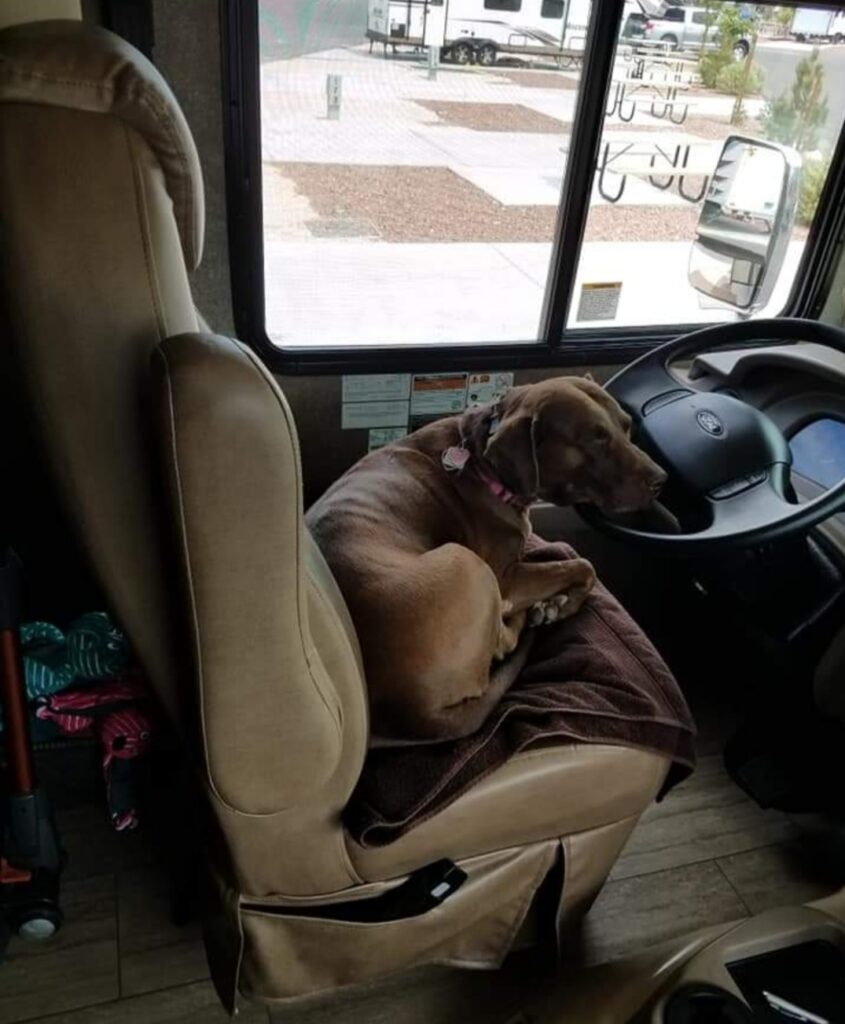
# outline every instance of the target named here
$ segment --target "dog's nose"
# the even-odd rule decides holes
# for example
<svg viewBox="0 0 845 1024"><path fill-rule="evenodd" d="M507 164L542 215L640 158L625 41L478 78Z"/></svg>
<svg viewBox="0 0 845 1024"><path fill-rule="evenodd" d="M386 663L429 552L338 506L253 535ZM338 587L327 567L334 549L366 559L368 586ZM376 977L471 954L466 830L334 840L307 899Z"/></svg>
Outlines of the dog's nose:
<svg viewBox="0 0 845 1024"><path fill-rule="evenodd" d="M659 494L668 478L668 474L661 467L656 467L652 473L651 478L648 483L649 490L655 495Z"/></svg>

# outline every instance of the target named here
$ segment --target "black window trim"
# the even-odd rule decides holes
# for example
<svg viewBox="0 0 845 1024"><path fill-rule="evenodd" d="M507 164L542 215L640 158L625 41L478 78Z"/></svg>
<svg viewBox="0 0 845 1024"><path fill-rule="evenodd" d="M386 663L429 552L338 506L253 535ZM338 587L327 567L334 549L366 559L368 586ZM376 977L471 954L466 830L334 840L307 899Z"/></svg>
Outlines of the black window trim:
<svg viewBox="0 0 845 1024"><path fill-rule="evenodd" d="M568 312L573 298L578 262L563 255L580 251L590 203L593 170L599 147L611 67L625 0L595 0L585 46L582 80L604 81L603 89L579 89L546 292L541 337L520 342L378 346L284 347L272 343L266 333L261 186L260 66L258 0L220 0L227 218L233 313L237 337L257 351L271 370L283 375L563 367L624 364L670 338L700 327L701 323L605 328L566 328ZM845 241L845 129L835 147L831 168L783 316L819 316ZM845 8L845 3L832 5L824 0L811 0L803 6Z"/></svg>

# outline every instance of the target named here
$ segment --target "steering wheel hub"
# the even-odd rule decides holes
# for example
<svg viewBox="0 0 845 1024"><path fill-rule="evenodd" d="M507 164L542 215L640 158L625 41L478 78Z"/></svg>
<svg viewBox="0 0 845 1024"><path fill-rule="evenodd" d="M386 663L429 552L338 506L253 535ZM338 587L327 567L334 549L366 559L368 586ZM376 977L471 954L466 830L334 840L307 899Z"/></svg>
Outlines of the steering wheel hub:
<svg viewBox="0 0 845 1024"><path fill-rule="evenodd" d="M767 470L777 463L790 464L791 456L788 444L776 426L766 415L734 397L717 393L701 394L689 392L648 412L640 420L636 441L665 468L669 466L677 481L698 495L708 495L722 486Z"/></svg>

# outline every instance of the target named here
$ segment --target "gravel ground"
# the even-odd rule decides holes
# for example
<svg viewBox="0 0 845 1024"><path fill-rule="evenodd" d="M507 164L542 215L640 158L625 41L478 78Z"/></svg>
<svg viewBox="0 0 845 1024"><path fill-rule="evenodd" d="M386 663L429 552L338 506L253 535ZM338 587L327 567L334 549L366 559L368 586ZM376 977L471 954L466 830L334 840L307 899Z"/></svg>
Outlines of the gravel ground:
<svg viewBox="0 0 845 1024"><path fill-rule="evenodd" d="M542 133L558 134L570 128L572 123L557 119L518 104L447 101L417 99L413 102L436 114L442 124L463 127L480 131Z"/></svg>
<svg viewBox="0 0 845 1024"><path fill-rule="evenodd" d="M691 134L712 141L721 141L735 132L757 134L762 130L754 120L738 127L730 125L728 119L697 117L690 114L682 125L676 126L667 121L655 121L649 124L634 123L628 124L617 122L604 125L604 132L617 132L630 131L653 133L667 132Z"/></svg>
<svg viewBox="0 0 845 1024"><path fill-rule="evenodd" d="M579 79L573 78L559 72L538 72L514 70L504 70L496 69L497 76L505 77L511 82L520 86L549 89L577 90L579 86Z"/></svg>
<svg viewBox="0 0 845 1024"><path fill-rule="evenodd" d="M632 241L645 240L657 242L693 240L699 215L699 206L673 207L606 205L592 208L588 218L585 235L586 241Z"/></svg>
<svg viewBox="0 0 845 1024"><path fill-rule="evenodd" d="M293 180L299 193L306 197L319 216L337 221L352 219L374 225L379 237L388 242L509 242L550 241L557 213L553 207L529 206L504 206L449 169L440 167L360 166L325 164L287 163L278 165L285 175Z"/></svg>
<svg viewBox="0 0 845 1024"><path fill-rule="evenodd" d="M376 235L387 242L549 242L553 237L557 211L551 206L504 206L447 168L372 167L325 164L288 163L272 165L293 183L323 223L308 222L311 232L324 238L356 234L351 225L361 225L360 234ZM692 239L699 207L623 206L594 207L588 219L586 238L591 241L632 240L667 241Z"/></svg>

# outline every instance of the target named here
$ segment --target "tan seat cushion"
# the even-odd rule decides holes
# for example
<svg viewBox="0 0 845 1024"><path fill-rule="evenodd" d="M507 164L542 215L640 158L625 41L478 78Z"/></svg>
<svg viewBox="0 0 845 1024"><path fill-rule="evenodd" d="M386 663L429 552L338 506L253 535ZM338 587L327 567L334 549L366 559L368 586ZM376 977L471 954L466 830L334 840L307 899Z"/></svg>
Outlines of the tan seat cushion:
<svg viewBox="0 0 845 1024"><path fill-rule="evenodd" d="M656 754L627 747L604 745L564 744L523 752L487 777L451 805L388 846L364 848L350 840L348 846L350 857L361 877L369 881L393 877L446 856L456 860L494 850L593 829L641 813L656 796L667 773L670 761Z"/></svg>

